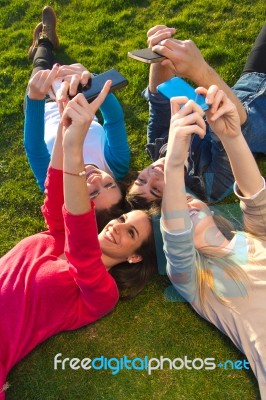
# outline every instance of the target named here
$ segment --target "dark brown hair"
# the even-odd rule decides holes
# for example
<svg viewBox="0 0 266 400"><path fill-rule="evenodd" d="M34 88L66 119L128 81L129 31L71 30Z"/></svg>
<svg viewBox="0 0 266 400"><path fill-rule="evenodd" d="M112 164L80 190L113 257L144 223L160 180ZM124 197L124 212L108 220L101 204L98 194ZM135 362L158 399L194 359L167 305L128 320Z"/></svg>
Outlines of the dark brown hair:
<svg viewBox="0 0 266 400"><path fill-rule="evenodd" d="M95 210L98 232L101 232L102 230L107 224L109 222L113 219L115 219L122 215L124 213L126 213L133 209L132 208L132 207L126 198L126 194L127 186L125 182L121 181L116 181L116 183L120 190L122 198L117 203L112 205L110 208L101 210Z"/></svg>
<svg viewBox="0 0 266 400"><path fill-rule="evenodd" d="M146 285L152 277L156 274L157 270L156 251L154 238L153 231L151 228L151 232L147 239L146 239L136 251L136 255L137 254L142 257L142 261L135 263L131 264L127 262L121 263L111 268L109 272L112 275L116 282L120 293L120 299L130 299L134 297L141 292L141 291ZM152 229L152 211L147 210L143 210L149 218L151 226Z"/></svg>

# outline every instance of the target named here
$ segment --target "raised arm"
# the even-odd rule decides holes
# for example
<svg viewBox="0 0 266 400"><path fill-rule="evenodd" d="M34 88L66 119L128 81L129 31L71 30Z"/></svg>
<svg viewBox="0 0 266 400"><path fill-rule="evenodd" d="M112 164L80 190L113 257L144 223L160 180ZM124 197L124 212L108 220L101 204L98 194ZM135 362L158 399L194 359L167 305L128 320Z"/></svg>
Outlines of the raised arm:
<svg viewBox="0 0 266 400"><path fill-rule="evenodd" d="M205 135L206 127L202 117L203 113L202 109L192 101L188 101L180 110L180 104L184 104L184 97L180 97L171 99L171 120L168 143L168 149L165 161L165 185L163 194L162 209L162 223L167 232L178 233L188 230L191 226L188 212L187 199L184 181L184 164L186 160L192 134L198 134L202 139Z"/></svg>
<svg viewBox="0 0 266 400"><path fill-rule="evenodd" d="M161 62L162 66L172 69L173 73L181 77L187 78L193 81L198 86L202 86L208 89L213 84L218 86L222 90L235 105L239 114L241 126L245 122L247 117L245 109L235 94L214 69L206 62L201 52L192 40L179 40L171 38L162 41L157 45L153 46L152 49L165 56L168 59Z"/></svg>
<svg viewBox="0 0 266 400"><path fill-rule="evenodd" d="M86 177L83 173L84 169L83 150L83 143L91 122L93 120L95 113L104 100L107 95L111 85L111 81L108 81L100 94L90 105L82 94L76 95L67 105L62 115L63 135L64 204L64 217L66 230L65 249L65 254L69 263L71 277L74 279L80 290L80 295L83 300L87 310L98 318L110 311L114 306L118 300L118 290L114 281L101 260L101 250L99 245L95 215L91 209L92 205L87 192ZM77 314L81 311L77 309Z"/></svg>
<svg viewBox="0 0 266 400"><path fill-rule="evenodd" d="M63 133L63 159L64 181L64 192L65 206L68 212L75 215L88 212L91 208L91 203L88 196L86 181L86 176L84 170L83 149L83 145L87 132L97 110L106 97L110 88L111 81L107 81L102 91L96 99L90 104L86 101L85 97L81 94L76 95L71 101L69 101L62 115Z"/></svg>
<svg viewBox="0 0 266 400"><path fill-rule="evenodd" d="M44 184L48 167L50 160L50 156L44 140L44 119L45 97L49 90L53 81L57 74L59 66L55 65L52 70L42 70L37 72L29 81L29 90L26 99L26 104L24 128L24 144L27 157L38 184L41 190L44 190Z"/></svg>
<svg viewBox="0 0 266 400"><path fill-rule="evenodd" d="M103 126L106 136L104 151L105 157L108 164L114 174L116 179L122 179L127 174L130 160L130 151L127 138L127 133L125 123L123 110L118 100L114 94L110 93L106 98L100 108L104 121Z"/></svg>
<svg viewBox="0 0 266 400"><path fill-rule="evenodd" d="M202 138L205 134L205 124L202 117L203 113L200 107L191 101L187 102L180 110L179 104L184 104L184 98L179 97L171 100L171 122L169 134L168 147L165 163L165 169L164 173L165 181L165 185L163 193L161 227L164 243L165 254L167 259L167 273L174 286L185 299L190 302L195 301L198 293L197 282L196 255L194 245L192 225L190 219L184 181L184 165L192 134L197 134Z"/></svg>
<svg viewBox="0 0 266 400"><path fill-rule="evenodd" d="M208 122L212 129L222 142L229 159L235 180L239 189L244 197L251 197L263 188L264 184L256 162L251 152L241 131L239 115L238 115L236 107L228 97L224 91L220 89L215 85L212 85L208 90L201 88L196 89L198 92L206 96L206 102L212 105L209 111L206 113Z"/></svg>
<svg viewBox="0 0 266 400"><path fill-rule="evenodd" d="M151 93L157 93L156 87L161 83L173 77L175 74L172 68L165 66L160 62L156 63L152 63L150 66L149 77L149 89ZM147 34L147 38L148 46L151 48L159 44L161 41L171 37L176 32L176 28L171 28L164 25L157 25L148 30Z"/></svg>
<svg viewBox="0 0 266 400"><path fill-rule="evenodd" d="M74 64L60 67L57 63L51 70L40 70L29 80L29 90L26 99L26 104L24 130L24 144L27 156L37 182L41 190L44 190L44 184L48 167L50 160L50 156L44 138L44 122L45 100L46 95L51 89L54 79L61 78L65 80L67 84L63 84L63 88L62 95L59 101L59 107L63 112L63 104L67 104L67 91L69 90L71 94L76 93L77 87L80 82L86 85L90 73L85 67L80 64Z"/></svg>
<svg viewBox="0 0 266 400"><path fill-rule="evenodd" d="M158 93L157 88L158 85L173 77L174 73L171 68L163 66L161 62L157 63L153 63L150 65L149 76L149 83L148 88L144 92L144 96L149 102L149 118L147 128L147 138L149 151L151 156L155 161L157 152L153 154L154 144L157 138L167 138L169 130L171 113L170 108L170 103L168 100ZM162 40L171 37L177 31L173 28L169 28L163 25L158 25L148 30L147 35L148 46L151 48Z"/></svg>

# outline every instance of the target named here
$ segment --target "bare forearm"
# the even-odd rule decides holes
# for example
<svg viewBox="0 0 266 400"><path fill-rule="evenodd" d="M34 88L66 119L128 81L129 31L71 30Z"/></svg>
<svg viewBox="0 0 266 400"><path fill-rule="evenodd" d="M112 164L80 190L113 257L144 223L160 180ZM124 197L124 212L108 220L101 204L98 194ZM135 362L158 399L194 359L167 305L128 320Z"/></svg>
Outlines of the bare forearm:
<svg viewBox="0 0 266 400"><path fill-rule="evenodd" d="M205 67L201 69L201 72L193 77L190 77L197 86L202 86L208 89L212 85L217 85L227 96L235 105L239 114L241 126L245 122L247 117L245 108L232 90L224 81L218 74L215 70L206 63L205 62Z"/></svg>
<svg viewBox="0 0 266 400"><path fill-rule="evenodd" d="M64 198L66 209L71 213L76 215L83 214L91 210L91 206L90 199L89 199L86 182L86 176L84 175L79 176L80 172L84 171L84 164L83 160L82 151L78 150L76 152L71 149L71 151L64 150L64 160L63 164L64 176Z"/></svg>
<svg viewBox="0 0 266 400"><path fill-rule="evenodd" d="M54 168L60 170L64 169L63 168L63 158L62 139L62 126L63 125L59 124L58 129L53 148L50 165Z"/></svg>
<svg viewBox="0 0 266 400"><path fill-rule="evenodd" d="M160 84L168 80L174 76L174 73L168 68L162 66L161 63L155 63L150 66L149 81L149 89L151 93L157 93L157 91L156 87Z"/></svg>

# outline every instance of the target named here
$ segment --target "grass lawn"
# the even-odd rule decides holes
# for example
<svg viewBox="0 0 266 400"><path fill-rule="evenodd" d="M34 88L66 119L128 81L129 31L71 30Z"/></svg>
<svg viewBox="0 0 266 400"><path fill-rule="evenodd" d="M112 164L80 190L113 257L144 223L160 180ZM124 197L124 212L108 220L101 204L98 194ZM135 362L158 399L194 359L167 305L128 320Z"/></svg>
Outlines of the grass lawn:
<svg viewBox="0 0 266 400"><path fill-rule="evenodd" d="M7 393L7 400L99 400L135 400L209 399L252 400L259 399L257 383L251 371L236 368L194 369L169 370L169 364L166 360L164 370L154 370L149 376L146 370L123 370L113 375L111 370L73 370L68 367L64 370L54 370L53 364L55 355L62 352L62 358L127 357L131 359L149 357L187 358L191 360L213 358L216 364L229 360L244 360L244 356L236 350L229 340L208 323L198 317L188 305L169 296L169 282L165 276L158 276L138 298L129 302L121 302L113 313L94 324L74 332L60 334L43 343L12 370L8 380L11 386ZM129 85L117 94L124 108L132 153L132 168L145 167L149 161L143 150L146 140L146 127L148 116L148 106L140 94L148 79L148 66L127 58L127 51L146 46L146 30L157 24L165 24L176 27L180 39L192 38L202 51L206 59L221 75L229 85L233 85L239 76L253 42L265 20L265 0L221 0L217 2L210 0L167 0L61 0L50 2L58 14L58 30L61 46L57 53L60 63L81 62L92 71L99 72L115 67L129 79ZM40 19L44 1L0 0L0 121L1 125L0 144L0 254L2 255L23 237L45 229L40 210L43 196L38 189L26 159L23 147L23 97L32 66L26 55L31 41L33 28ZM266 171L265 158L260 158L259 162L264 175Z"/></svg>

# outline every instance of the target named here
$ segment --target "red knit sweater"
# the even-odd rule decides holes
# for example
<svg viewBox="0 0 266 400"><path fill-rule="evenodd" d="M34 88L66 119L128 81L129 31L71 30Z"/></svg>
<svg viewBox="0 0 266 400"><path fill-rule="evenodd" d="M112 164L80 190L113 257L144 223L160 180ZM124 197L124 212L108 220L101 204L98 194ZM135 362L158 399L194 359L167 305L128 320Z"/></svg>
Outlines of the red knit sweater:
<svg viewBox="0 0 266 400"><path fill-rule="evenodd" d="M10 369L36 346L49 337L62 331L75 329L97 320L112 310L118 300L118 290L115 282L101 261L101 252L98 241L96 221L93 210L83 215L72 215L63 207L63 183L62 172L49 167L46 183L46 196L42 210L48 226L47 231L31 236L21 241L10 251L0 259L0 400L5 398L1 390ZM64 252L67 260L59 258Z"/></svg>

